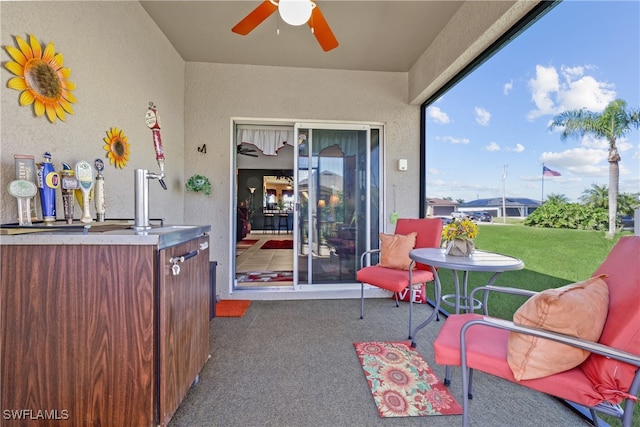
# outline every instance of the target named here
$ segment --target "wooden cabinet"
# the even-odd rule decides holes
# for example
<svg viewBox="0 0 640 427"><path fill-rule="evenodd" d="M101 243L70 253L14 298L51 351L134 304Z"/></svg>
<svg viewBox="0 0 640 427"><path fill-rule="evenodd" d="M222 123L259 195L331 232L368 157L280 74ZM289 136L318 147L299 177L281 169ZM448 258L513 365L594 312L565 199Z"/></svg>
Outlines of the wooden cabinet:
<svg viewBox="0 0 640 427"><path fill-rule="evenodd" d="M1 271L0 298L1 345L0 352L0 426L79 426L90 425L113 426L143 426L166 425L208 357L209 271L208 237L203 237L161 250L152 245L3 245L0 252ZM171 258L195 254L180 264L180 274L173 276Z"/></svg>
<svg viewBox="0 0 640 427"><path fill-rule="evenodd" d="M208 330L209 320L209 249L202 249L203 244L208 244L208 238L195 240L161 251L159 298L160 303L159 336L160 357L159 366L160 370L159 381L159 419L162 424L168 423L207 359L209 354ZM177 274L173 274L177 265Z"/></svg>

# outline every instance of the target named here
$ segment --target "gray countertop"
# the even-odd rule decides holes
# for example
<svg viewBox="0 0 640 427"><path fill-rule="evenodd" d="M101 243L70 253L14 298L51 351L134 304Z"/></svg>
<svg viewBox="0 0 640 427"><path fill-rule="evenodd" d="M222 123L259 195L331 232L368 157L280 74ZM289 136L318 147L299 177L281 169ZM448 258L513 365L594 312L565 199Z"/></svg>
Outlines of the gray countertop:
<svg viewBox="0 0 640 427"><path fill-rule="evenodd" d="M69 226L56 226L52 227L40 226L3 228L0 237L0 244L5 245L156 245L161 249L185 242L209 233L211 229L211 225L154 225L150 229L141 231L132 229L132 223L107 221L102 223L78 224L73 224Z"/></svg>

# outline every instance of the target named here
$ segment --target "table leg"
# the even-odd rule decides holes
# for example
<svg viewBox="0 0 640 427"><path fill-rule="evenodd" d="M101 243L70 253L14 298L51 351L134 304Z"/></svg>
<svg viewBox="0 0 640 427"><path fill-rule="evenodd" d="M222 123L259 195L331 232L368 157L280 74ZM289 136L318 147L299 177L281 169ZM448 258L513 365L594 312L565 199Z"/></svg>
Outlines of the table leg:
<svg viewBox="0 0 640 427"><path fill-rule="evenodd" d="M434 277L434 297L435 303L433 311L427 319L416 327L413 332L412 337L412 341L411 345L414 349L416 346L416 337L418 332L432 321L439 314L441 298L441 285L439 277L437 271L434 267L430 266L432 272ZM425 286L425 292L426 290L426 284Z"/></svg>
<svg viewBox="0 0 640 427"><path fill-rule="evenodd" d="M469 300L468 285L468 278L469 272L465 271L463 275L463 288L462 299L464 302L465 311L466 313L473 312L474 308L475 302Z"/></svg>

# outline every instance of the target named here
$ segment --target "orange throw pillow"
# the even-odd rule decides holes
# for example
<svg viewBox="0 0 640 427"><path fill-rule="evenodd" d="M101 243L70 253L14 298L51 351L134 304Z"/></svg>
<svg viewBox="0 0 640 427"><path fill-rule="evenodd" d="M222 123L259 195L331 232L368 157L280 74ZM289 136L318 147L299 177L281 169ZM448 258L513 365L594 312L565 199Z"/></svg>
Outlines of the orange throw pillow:
<svg viewBox="0 0 640 427"><path fill-rule="evenodd" d="M413 232L406 235L393 235L381 233L378 235L381 241L380 252L380 259L379 266L395 269L408 270L411 262L412 261L409 256L409 252L415 247L417 232Z"/></svg>
<svg viewBox="0 0 640 427"><path fill-rule="evenodd" d="M594 276L588 280L541 292L532 297L515 312L513 320L516 324L543 329L597 342L602 332L608 313L609 294L607 284L603 279L606 275ZM507 361L517 381L543 377L571 369L581 364L589 356L590 352L552 341L529 335L512 332L509 335Z"/></svg>

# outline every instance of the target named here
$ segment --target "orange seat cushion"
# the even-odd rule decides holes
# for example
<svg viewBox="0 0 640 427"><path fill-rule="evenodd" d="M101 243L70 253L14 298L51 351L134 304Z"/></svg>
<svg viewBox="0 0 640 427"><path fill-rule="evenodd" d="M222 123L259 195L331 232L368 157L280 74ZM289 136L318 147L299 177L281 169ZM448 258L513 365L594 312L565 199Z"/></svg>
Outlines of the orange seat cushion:
<svg viewBox="0 0 640 427"><path fill-rule="evenodd" d="M467 332L467 366L513 382L517 382L506 360L509 331L483 325L477 325L469 328ZM580 368L578 367L550 376L528 380L522 380L518 384L555 396L581 404L591 406L603 401L603 397L593 386L589 379ZM483 318L480 314L461 314L459 315L450 315L446 320L434 344L435 362L442 365L461 366L460 351L460 330L466 321Z"/></svg>
<svg viewBox="0 0 640 427"><path fill-rule="evenodd" d="M609 298L608 287L602 276L596 276L584 281L540 292L528 299L514 314L513 321L517 324L556 332L595 342L600 338L607 317ZM555 374L578 366L588 358L591 352L553 341L530 335L511 332L509 337L507 360L516 380L533 379Z"/></svg>
<svg viewBox="0 0 640 427"><path fill-rule="evenodd" d="M379 236L381 242L380 251L380 259L379 266L394 269L408 270L412 261L409 256L409 252L415 247L417 232L413 232L406 235L395 234L395 235L380 233Z"/></svg>
<svg viewBox="0 0 640 427"><path fill-rule="evenodd" d="M394 292L400 292L409 286L409 270L401 270L391 269L379 266L368 266L358 271L356 276L358 281L376 286L380 288ZM412 284L424 283L433 280L433 275L430 271L422 270L412 270Z"/></svg>

